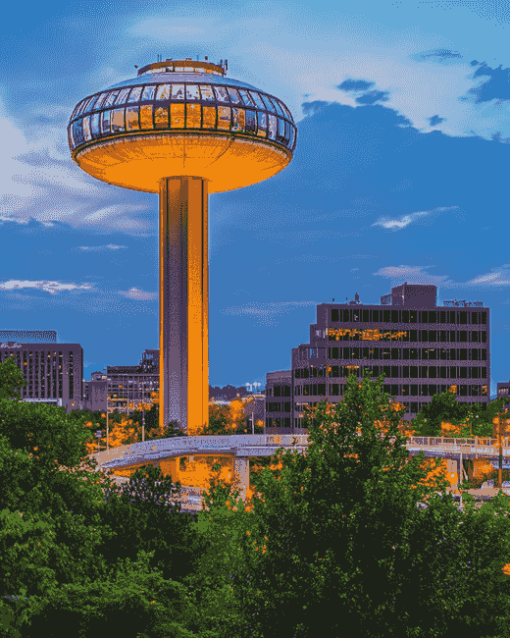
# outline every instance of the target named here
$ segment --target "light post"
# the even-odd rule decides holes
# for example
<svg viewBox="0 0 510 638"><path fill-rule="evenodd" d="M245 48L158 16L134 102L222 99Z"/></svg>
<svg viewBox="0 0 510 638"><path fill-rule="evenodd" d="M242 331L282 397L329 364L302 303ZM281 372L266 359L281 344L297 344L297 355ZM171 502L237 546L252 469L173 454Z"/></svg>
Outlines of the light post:
<svg viewBox="0 0 510 638"><path fill-rule="evenodd" d="M98 453L99 455L100 447L100 440L102 433L101 429L96 432L96 436L98 440Z"/></svg>

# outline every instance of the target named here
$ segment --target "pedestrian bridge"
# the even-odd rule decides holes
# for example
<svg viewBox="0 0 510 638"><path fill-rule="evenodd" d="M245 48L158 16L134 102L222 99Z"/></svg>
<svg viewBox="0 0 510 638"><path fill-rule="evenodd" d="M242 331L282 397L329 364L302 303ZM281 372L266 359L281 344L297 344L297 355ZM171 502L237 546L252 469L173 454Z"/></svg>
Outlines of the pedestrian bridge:
<svg viewBox="0 0 510 638"><path fill-rule="evenodd" d="M166 459L177 459L181 457L208 456L222 456L233 457L233 468L235 476L239 482L242 497L246 496L246 490L249 485L249 457L272 456L280 448L304 453L308 446L308 435L298 434L292 435L247 435L178 437L144 442L113 448L89 455L98 461L98 470L106 471L110 469L115 472L127 468L131 468L144 464L159 464ZM459 476L461 459L485 458L495 461L499 458L499 448L497 439L480 438L464 439L440 437L410 437L406 445L410 455L416 455L423 451L425 457L450 459L447 471ZM183 486L181 491L182 499L192 511L200 508L201 494L205 488ZM503 466L509 468L510 447L506 443L502 446ZM171 474L175 482L179 480L179 464L173 463ZM118 477L118 482L122 483L130 479Z"/></svg>

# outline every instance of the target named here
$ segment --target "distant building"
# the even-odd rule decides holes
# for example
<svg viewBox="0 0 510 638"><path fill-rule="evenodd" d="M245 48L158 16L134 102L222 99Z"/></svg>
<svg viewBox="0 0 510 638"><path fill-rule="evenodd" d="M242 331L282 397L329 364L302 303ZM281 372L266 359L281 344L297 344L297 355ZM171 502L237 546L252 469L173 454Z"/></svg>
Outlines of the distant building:
<svg viewBox="0 0 510 638"><path fill-rule="evenodd" d="M266 374L265 424L267 433L276 433L279 431L272 429L291 428L293 424L292 419L293 400L292 393L292 369L285 371L277 371Z"/></svg>
<svg viewBox="0 0 510 638"><path fill-rule="evenodd" d="M18 331L27 339L33 334L33 342L25 342L9 341L0 343L0 361L4 363L7 358L12 356L18 368L22 371L24 379L28 385L19 391L20 396L23 401L46 403L64 407L69 401L82 400L83 359L83 350L79 344L37 343L42 335L57 336L55 331ZM0 336L4 333L12 334L17 331L0 331Z"/></svg>
<svg viewBox="0 0 510 638"><path fill-rule="evenodd" d="M503 383L497 383L497 397L495 398L503 398L508 399L508 402L504 407L510 410L510 380L509 382Z"/></svg>

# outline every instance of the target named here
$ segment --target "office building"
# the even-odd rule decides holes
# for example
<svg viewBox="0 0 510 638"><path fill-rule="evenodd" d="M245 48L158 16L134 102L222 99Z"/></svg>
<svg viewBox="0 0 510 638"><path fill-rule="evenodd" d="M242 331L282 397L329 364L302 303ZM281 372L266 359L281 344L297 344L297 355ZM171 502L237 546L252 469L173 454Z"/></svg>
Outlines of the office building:
<svg viewBox="0 0 510 638"><path fill-rule="evenodd" d="M273 432L274 428L292 428L292 409L293 405L292 386L292 370L285 371L277 371L266 374L265 419L266 433L277 433L277 429Z"/></svg>

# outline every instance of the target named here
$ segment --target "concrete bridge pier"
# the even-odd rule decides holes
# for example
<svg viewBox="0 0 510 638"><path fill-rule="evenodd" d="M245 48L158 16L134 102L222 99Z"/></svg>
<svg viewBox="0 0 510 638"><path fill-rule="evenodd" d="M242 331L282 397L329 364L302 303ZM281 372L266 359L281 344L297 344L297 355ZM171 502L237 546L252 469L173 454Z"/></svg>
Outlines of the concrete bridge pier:
<svg viewBox="0 0 510 638"><path fill-rule="evenodd" d="M247 489L249 486L249 458L245 457L235 456L234 461L234 477L239 480L239 488L241 492L241 496L244 500L246 497Z"/></svg>

